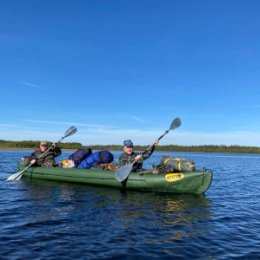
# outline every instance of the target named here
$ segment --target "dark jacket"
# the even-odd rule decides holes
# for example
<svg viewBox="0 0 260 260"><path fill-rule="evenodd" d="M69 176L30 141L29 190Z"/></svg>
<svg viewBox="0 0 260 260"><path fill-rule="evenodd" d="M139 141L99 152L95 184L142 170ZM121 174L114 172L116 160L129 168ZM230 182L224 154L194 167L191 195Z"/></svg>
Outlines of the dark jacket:
<svg viewBox="0 0 260 260"><path fill-rule="evenodd" d="M124 152L124 153L120 155L118 163L118 166L121 167L125 165L130 164L135 160L135 157L140 153L136 153L134 152L131 154L130 155ZM149 150L145 152L140 160L134 164L134 170L142 170L143 162L143 160L145 160L149 158L154 151L155 147L156 146L152 146Z"/></svg>
<svg viewBox="0 0 260 260"><path fill-rule="evenodd" d="M34 151L31 155L31 160L36 159L36 166L41 166L45 167L54 166L54 167L58 165L57 164L54 159L56 157L60 155L61 153L61 149L58 147L53 147L41 157L40 157L44 152L38 149Z"/></svg>

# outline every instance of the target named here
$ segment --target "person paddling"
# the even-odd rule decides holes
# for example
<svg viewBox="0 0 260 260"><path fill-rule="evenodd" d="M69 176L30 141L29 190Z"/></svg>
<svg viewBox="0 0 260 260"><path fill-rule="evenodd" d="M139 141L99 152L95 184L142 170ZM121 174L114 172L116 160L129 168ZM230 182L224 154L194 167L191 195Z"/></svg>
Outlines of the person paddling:
<svg viewBox="0 0 260 260"><path fill-rule="evenodd" d="M55 143L53 144L51 149L47 152L45 152L49 149L46 141L42 141L39 146L39 148L32 153L30 157L30 164L33 164L34 166L51 167L55 167L59 165L55 162L54 158L60 155L61 155L61 150ZM44 153L46 153L42 156L40 156Z"/></svg>
<svg viewBox="0 0 260 260"><path fill-rule="evenodd" d="M143 162L143 160L145 160L149 158L154 151L155 150L155 146L159 143L159 140L155 140L151 148L144 152L144 154L138 154L134 152L134 147L133 142L129 139L128 139L123 142L123 154L120 155L119 159L118 166L121 167L125 165L129 164L135 161L136 160L137 161L134 165L134 171L138 171L142 170Z"/></svg>

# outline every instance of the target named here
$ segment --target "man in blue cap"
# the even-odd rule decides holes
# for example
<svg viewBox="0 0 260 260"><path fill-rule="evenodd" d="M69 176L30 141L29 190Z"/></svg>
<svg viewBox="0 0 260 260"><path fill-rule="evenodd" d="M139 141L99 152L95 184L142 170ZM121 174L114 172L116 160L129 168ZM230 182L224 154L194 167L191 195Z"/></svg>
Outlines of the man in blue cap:
<svg viewBox="0 0 260 260"><path fill-rule="evenodd" d="M155 148L155 144L156 145L160 142L157 140L155 140L153 146L143 154L138 154L134 152L133 142L129 139L128 139L123 142L124 145L123 148L124 153L120 155L119 159L118 166L121 167L125 165L129 164L136 160L138 160L137 161L134 166L134 169L135 171L142 170L143 160L144 160L150 157L150 156L153 152Z"/></svg>

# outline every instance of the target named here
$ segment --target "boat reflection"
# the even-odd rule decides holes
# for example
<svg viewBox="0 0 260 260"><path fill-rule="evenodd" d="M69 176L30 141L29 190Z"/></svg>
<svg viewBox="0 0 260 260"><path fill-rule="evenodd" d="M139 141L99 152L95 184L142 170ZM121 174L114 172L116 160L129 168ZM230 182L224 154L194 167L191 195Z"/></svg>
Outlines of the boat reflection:
<svg viewBox="0 0 260 260"><path fill-rule="evenodd" d="M211 219L211 201L206 197L202 195L172 194L173 195L148 192L137 192L133 191L121 192L117 189L89 186L85 185L38 180L30 180L26 178L21 182L26 185L31 197L33 198L32 203L42 207L33 217L32 221L41 221L54 218L60 220L65 218L69 219L71 216L80 215L87 225L96 225L102 219L103 223L101 225L107 224L121 230L123 232L131 232L131 230L137 230L145 236L152 234L150 238L143 238L149 240L149 243L157 242L165 239L165 232L168 241L182 239L185 237L197 236L204 232L209 233L212 227L210 227ZM152 236L153 232L158 234L158 229L162 236ZM46 210L41 210L44 206Z"/></svg>

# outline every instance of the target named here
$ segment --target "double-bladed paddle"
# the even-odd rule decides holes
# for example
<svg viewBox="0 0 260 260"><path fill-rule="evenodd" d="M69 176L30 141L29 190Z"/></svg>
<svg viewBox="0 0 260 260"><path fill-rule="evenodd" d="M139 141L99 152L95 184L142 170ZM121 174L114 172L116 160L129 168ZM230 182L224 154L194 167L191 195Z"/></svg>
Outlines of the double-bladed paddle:
<svg viewBox="0 0 260 260"><path fill-rule="evenodd" d="M21 179L21 178L23 174L27 169L33 165L34 164L29 164L28 166L23 169L23 170L12 175L7 178L7 181L15 181ZM75 132L76 134L77 128L73 126L71 126L65 133L63 137L58 141L56 142L58 143L60 142L65 138L74 134ZM40 158L46 154L51 148L52 150L52 146L43 153L38 157Z"/></svg>
<svg viewBox="0 0 260 260"><path fill-rule="evenodd" d="M115 178L120 182L122 182L127 179L129 175L132 171L134 165L137 161L138 160L134 160L131 164L128 164L121 167L117 170L115 174ZM161 135L158 139L158 141L164 137L169 131L177 128L181 126L181 122L180 118L176 117L172 122L169 129L165 131L163 135ZM149 149L153 147L154 144L151 144L144 152L143 151L141 155L145 154Z"/></svg>

